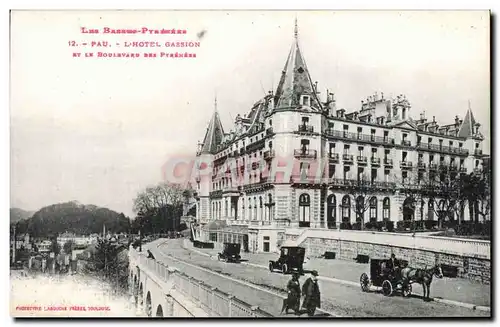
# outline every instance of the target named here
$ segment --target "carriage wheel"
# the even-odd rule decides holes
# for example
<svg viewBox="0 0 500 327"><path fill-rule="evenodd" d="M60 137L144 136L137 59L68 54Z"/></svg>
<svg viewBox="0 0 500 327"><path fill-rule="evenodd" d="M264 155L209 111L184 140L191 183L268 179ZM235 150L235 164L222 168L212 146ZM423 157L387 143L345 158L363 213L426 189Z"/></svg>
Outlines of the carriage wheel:
<svg viewBox="0 0 500 327"><path fill-rule="evenodd" d="M287 274L288 270L288 268L287 264L283 264L282 268L282 272L283 274Z"/></svg>
<svg viewBox="0 0 500 327"><path fill-rule="evenodd" d="M270 272L273 272L274 268L273 270L273 263L270 262L269 264L269 268Z"/></svg>
<svg viewBox="0 0 500 327"><path fill-rule="evenodd" d="M403 297L409 297L412 293L412 287L411 283L409 283L405 286L403 286L403 290L402 291Z"/></svg>
<svg viewBox="0 0 500 327"><path fill-rule="evenodd" d="M382 291L385 296L391 296L393 292L393 288L391 282L388 280L384 280L382 284Z"/></svg>
<svg viewBox="0 0 500 327"><path fill-rule="evenodd" d="M360 278L360 282L361 288L363 292L368 292L370 288L370 280L366 273L363 273Z"/></svg>

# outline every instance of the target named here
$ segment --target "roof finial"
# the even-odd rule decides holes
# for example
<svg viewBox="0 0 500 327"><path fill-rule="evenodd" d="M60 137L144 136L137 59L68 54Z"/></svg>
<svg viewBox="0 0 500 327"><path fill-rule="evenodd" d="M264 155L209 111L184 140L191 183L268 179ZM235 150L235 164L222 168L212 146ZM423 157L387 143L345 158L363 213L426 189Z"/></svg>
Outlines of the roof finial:
<svg viewBox="0 0 500 327"><path fill-rule="evenodd" d="M215 91L214 102L214 111L217 112L217 95Z"/></svg>
<svg viewBox="0 0 500 327"><path fill-rule="evenodd" d="M294 36L297 40L298 36L298 28L297 17L295 17L295 25L294 32Z"/></svg>

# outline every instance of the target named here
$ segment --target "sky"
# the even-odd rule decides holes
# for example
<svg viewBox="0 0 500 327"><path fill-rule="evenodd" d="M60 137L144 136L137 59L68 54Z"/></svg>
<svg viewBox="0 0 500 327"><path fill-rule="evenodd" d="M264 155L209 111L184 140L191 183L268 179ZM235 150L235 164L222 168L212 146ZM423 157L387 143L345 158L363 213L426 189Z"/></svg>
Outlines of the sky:
<svg viewBox="0 0 500 327"><path fill-rule="evenodd" d="M434 115L439 124L451 123L456 115L464 117L470 100L472 110L486 138L484 149L489 154L490 124L490 52L489 13L482 11L429 12L367 11L110 11L35 12L13 12L11 19L11 95L10 122L11 206L31 210L55 203L77 200L82 203L106 207L132 216L133 197L147 186L162 181L162 166L169 158L195 154L197 142L202 140L214 109L214 96L225 130L229 131L237 114L246 114L255 102L276 86L293 40L294 20L298 20L299 42L312 78L324 97L327 89L335 93L338 107L350 111L359 109L360 101L379 91L387 97L405 94L412 105L410 114L417 120L423 110L430 120ZM128 41L198 41L197 33L205 31L199 48L188 50L197 54L196 58L177 59L169 58L72 58L72 52L160 52L168 49L120 48L115 46L108 48L70 47L70 42L108 41L112 43ZM105 27L115 28L186 29L187 35L135 35L81 34L80 27L101 29Z"/></svg>

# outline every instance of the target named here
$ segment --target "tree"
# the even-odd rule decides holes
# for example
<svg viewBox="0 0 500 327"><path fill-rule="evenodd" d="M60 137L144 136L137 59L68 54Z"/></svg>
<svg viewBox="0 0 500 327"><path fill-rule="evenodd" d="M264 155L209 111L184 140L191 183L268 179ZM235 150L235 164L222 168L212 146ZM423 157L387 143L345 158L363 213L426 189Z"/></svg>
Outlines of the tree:
<svg viewBox="0 0 500 327"><path fill-rule="evenodd" d="M66 254L70 254L73 252L73 248L74 250L76 244L75 243L73 240L67 240L63 245L63 249Z"/></svg>
<svg viewBox="0 0 500 327"><path fill-rule="evenodd" d="M61 247L57 241L57 237L52 238L51 249L50 251L54 253L56 256L60 253Z"/></svg>
<svg viewBox="0 0 500 327"><path fill-rule="evenodd" d="M115 285L123 289L127 289L128 277L128 266L127 255L122 255L122 252L127 250L123 246L104 238L99 238L96 244L95 250L88 263L86 268L91 272L101 277Z"/></svg>
<svg viewBox="0 0 500 327"><path fill-rule="evenodd" d="M467 189L468 177L462 174L450 173L446 167L441 166L436 174L430 174L428 179L423 185L423 190L429 199L430 206L437 215L440 227L442 227L443 221L447 218L453 220L456 213L458 216L458 222L461 223L463 210L467 200Z"/></svg>
<svg viewBox="0 0 500 327"><path fill-rule="evenodd" d="M364 219L366 211L368 211L370 205L371 195L373 194L373 190L372 183L366 179L365 175L360 175L357 180L346 180L347 193L352 197L351 205L356 216L356 222L360 224L360 229L363 230L365 225Z"/></svg>
<svg viewBox="0 0 500 327"><path fill-rule="evenodd" d="M185 190L179 184L161 183L155 186L149 186L143 191L139 192L137 196L134 200L134 210L137 214L134 224L134 228L139 227L143 232L156 234L162 232L178 230L180 218L182 214L183 206L185 199Z"/></svg>

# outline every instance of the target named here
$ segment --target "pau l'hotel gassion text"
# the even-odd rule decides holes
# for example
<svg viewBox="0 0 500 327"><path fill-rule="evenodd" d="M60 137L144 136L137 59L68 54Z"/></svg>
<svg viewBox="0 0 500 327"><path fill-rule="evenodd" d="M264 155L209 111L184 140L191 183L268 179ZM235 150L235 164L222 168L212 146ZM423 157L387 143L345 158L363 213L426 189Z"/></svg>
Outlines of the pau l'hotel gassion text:
<svg viewBox="0 0 500 327"><path fill-rule="evenodd" d="M118 50L120 48L169 48L170 51L148 52L132 52L112 51L106 50L108 51L88 52L73 52L73 57L110 58L124 57L125 58L137 58L141 57L150 58L196 58L196 53L184 51L175 48L197 48L201 45L199 32L198 34L198 40L136 40L118 41L102 40L82 41L70 40L67 44L71 47L82 47L99 48L104 50L104 48L114 48ZM167 28L157 29L152 29L145 27L134 29L116 29L105 27L100 29L81 27L79 31L83 34L96 35L159 35L166 35L182 37L189 34L186 29Z"/></svg>

